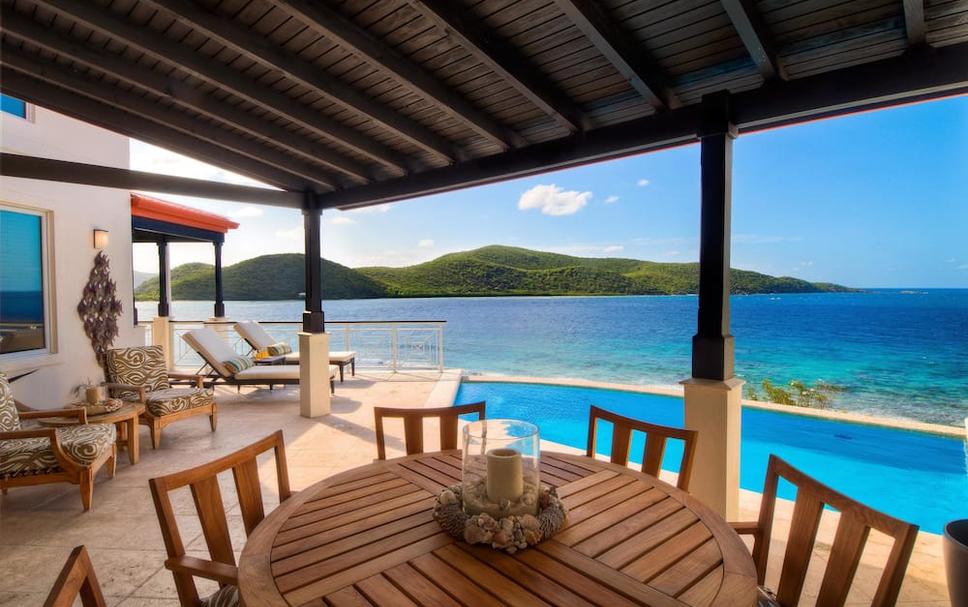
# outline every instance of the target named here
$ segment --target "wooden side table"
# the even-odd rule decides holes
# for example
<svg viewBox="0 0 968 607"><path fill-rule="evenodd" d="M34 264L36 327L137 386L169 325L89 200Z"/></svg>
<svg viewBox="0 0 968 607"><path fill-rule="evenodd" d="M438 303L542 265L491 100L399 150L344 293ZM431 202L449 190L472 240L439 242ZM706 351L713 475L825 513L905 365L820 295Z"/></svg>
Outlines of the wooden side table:
<svg viewBox="0 0 968 607"><path fill-rule="evenodd" d="M146 409L143 403L126 403L116 411L94 416L87 416L88 424L115 424L117 432L117 446L127 449L129 461L132 465L137 464L140 458L139 433L138 421L140 416ZM42 425L50 427L63 427L77 424L77 420L72 418L47 418L37 421Z"/></svg>

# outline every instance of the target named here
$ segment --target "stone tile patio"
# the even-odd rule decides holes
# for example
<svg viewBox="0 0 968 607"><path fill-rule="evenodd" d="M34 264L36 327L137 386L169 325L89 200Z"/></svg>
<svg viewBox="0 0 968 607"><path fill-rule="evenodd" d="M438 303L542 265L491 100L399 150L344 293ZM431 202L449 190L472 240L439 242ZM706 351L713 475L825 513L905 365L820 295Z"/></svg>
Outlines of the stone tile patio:
<svg viewBox="0 0 968 607"><path fill-rule="evenodd" d="M0 606L29 607L42 604L64 560L75 545L87 544L109 605L163 607L178 605L171 576L163 567L165 553L147 482L149 478L202 463L233 451L281 427L285 434L292 489L299 490L330 475L372 461L376 456L372 415L372 406L437 406L451 402L460 372L435 373L362 374L339 385L332 406L332 415L310 420L298 416L298 392L292 389L252 390L219 389L220 416L218 432L209 432L207 418L195 418L166 428L161 449L152 452L147 440L142 440L142 461L133 467L121 456L115 479L99 476L91 512L82 513L77 487L65 484L13 489L0 500ZM939 607L948 605L939 536L921 533L898 604L910 606ZM878 567L886 559L887 544L875 536L866 553L848 604L869 604L877 583ZM819 541L809 573L803 604L812 606L832 539L836 513L825 513ZM207 556L190 496L187 491L174 496L180 530L190 553ZM237 552L245 543L231 477L221 483ZM770 578L775 578L792 509L790 503L780 503ZM273 464L268 457L260 469L268 509L277 505ZM403 455L402 428L388 423L388 458ZM741 507L745 518L755 518L760 495L743 491ZM433 449L437 442L428 426L427 449ZM549 449L574 450L551 443ZM200 588L215 588L200 580Z"/></svg>

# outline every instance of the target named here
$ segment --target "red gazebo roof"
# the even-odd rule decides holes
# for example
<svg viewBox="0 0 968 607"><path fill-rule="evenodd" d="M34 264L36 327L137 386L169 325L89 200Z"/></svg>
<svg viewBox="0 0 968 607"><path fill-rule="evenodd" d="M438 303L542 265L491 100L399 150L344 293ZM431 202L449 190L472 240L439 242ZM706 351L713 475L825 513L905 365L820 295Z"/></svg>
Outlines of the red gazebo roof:
<svg viewBox="0 0 968 607"><path fill-rule="evenodd" d="M200 229L225 234L228 230L238 228L239 224L225 217L190 207L136 193L130 193L132 217L139 217L156 220L187 227Z"/></svg>

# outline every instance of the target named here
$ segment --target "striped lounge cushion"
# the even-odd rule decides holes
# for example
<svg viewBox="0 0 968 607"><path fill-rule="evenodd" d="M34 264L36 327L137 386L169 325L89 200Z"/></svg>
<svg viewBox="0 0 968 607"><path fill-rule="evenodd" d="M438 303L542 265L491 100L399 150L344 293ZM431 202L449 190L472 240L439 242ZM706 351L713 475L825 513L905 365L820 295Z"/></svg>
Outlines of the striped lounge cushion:
<svg viewBox="0 0 968 607"><path fill-rule="evenodd" d="M254 362L248 357L239 356L221 362L233 375L254 366Z"/></svg>
<svg viewBox="0 0 968 607"><path fill-rule="evenodd" d="M267 347L267 351L269 356L278 356L292 353L293 350L289 344L282 342L277 342Z"/></svg>

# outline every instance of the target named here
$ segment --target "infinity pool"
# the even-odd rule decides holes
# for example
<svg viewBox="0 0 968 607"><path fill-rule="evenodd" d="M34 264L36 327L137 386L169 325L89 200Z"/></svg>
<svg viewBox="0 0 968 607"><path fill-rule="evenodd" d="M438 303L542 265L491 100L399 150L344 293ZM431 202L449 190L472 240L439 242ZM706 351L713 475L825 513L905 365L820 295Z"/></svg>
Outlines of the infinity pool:
<svg viewBox="0 0 968 607"><path fill-rule="evenodd" d="M769 454L774 453L828 485L879 510L919 525L924 532L941 533L945 522L968 515L968 479L966 443L960 439L919 432L828 420L744 407L742 416L741 487L758 492L762 489ZM674 427L683 425L682 398L604 389L534 384L471 382L462 384L454 401L459 404L486 400L488 417L522 419L538 425L542 438L579 448L586 447L588 408L591 403L627 416ZM664 468L677 472L682 443L669 441ZM599 425L599 451L607 455L610 445L610 424ZM640 463L644 438L635 432L632 449L633 461ZM780 497L794 498L793 487L781 482Z"/></svg>

